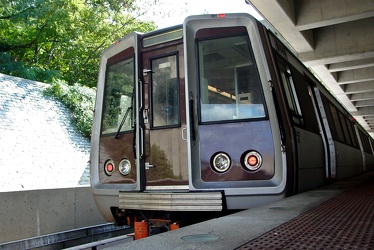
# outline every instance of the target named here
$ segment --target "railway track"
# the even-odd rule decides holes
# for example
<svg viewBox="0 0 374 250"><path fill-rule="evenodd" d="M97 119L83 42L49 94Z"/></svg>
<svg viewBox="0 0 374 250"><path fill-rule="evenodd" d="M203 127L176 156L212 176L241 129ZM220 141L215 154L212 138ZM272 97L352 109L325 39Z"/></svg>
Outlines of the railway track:
<svg viewBox="0 0 374 250"><path fill-rule="evenodd" d="M124 243L133 240L133 237L128 235L133 232L133 229L128 226L118 226L112 223L104 224L60 232L41 236L24 239L0 244L0 249L66 249L97 249Z"/></svg>

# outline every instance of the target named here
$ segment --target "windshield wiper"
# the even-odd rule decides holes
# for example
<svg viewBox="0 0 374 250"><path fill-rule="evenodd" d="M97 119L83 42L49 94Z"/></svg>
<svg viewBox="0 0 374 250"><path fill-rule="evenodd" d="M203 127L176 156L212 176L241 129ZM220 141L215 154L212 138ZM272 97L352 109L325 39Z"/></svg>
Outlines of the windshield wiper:
<svg viewBox="0 0 374 250"><path fill-rule="evenodd" d="M120 124L114 137L116 139L120 138L118 137L122 127L123 126L125 121L126 121L127 117L130 112L131 111L133 110L133 106L134 92L134 88L132 88L131 103L129 107L127 109ZM131 121L132 123L132 118ZM132 112L131 113L132 115Z"/></svg>
<svg viewBox="0 0 374 250"><path fill-rule="evenodd" d="M130 107L128 107L119 126L117 131L114 137L116 139L120 138L118 137L122 127L124 123L125 122L128 115L132 109L131 105Z"/></svg>

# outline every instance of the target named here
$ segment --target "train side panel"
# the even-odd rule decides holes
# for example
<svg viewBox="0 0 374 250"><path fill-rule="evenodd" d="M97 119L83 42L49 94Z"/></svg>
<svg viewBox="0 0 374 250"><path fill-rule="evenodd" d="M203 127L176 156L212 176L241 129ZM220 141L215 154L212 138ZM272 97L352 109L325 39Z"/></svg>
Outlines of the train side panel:
<svg viewBox="0 0 374 250"><path fill-rule="evenodd" d="M348 113L325 88L290 51L284 47L274 35L268 33L274 68L274 78L279 87L274 89L278 100L284 100L283 102L279 101L279 108L284 120L289 120L282 124L286 136L285 140L289 140L295 147L296 151L294 163L294 177L296 181L294 192L300 192L323 185L328 181L339 180L362 173L365 169L365 165L370 166L372 157L371 150L360 149L357 134L354 128L355 123ZM292 158L292 152L286 150L287 154ZM287 138L287 128L291 129ZM291 164L287 164L289 170Z"/></svg>

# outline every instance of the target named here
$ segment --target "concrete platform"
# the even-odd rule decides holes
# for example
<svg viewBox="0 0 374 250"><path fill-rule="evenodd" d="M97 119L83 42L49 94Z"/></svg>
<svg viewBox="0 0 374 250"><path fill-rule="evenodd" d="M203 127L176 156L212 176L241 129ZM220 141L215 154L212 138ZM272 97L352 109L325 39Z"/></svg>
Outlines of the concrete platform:
<svg viewBox="0 0 374 250"><path fill-rule="evenodd" d="M359 184L365 185L369 183L374 183L374 172L370 172L344 181L337 182L326 187L303 193L270 204L266 206L250 209L227 216L211 220L197 224L132 242L110 248L111 249L176 249L212 249L216 250L223 249L276 249L267 243L275 239L270 237L265 233L277 234L277 231L270 231L282 225L286 225L291 220L299 217L314 208L339 195L347 194L345 191L357 188ZM374 184L367 188L370 188L369 198L363 198L372 202L370 203L364 203L361 207L369 206L373 206L374 194ZM373 228L368 228L372 233L366 236L369 237L368 243L359 249L373 249L373 232ZM374 213L374 207L372 207L366 220L370 221L367 225L373 227ZM343 218L352 217L352 214L337 215L331 214L329 219L341 220ZM299 223L299 230L309 231L308 227L304 227L302 219ZM250 244L255 238L263 242L260 245ZM350 198L338 202L354 202ZM316 248L305 246L303 249L316 249ZM299 248L289 248L285 247L284 249L301 249ZM336 213L341 212L337 208ZM325 236L321 233L321 239ZM314 242L320 239L314 238ZM277 249L283 248L278 245ZM319 220L314 222L319 224ZM339 238L339 234L334 237ZM279 237L284 241L284 237ZM293 241L290 237L288 240ZM263 236L266 238L259 238Z"/></svg>

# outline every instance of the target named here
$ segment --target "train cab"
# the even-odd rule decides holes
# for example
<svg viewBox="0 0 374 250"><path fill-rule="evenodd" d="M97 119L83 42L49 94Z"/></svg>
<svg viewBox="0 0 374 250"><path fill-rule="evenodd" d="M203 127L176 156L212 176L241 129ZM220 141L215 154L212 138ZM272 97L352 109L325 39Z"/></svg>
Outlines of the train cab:
<svg viewBox="0 0 374 250"><path fill-rule="evenodd" d="M143 34L132 32L103 52L99 70L94 120L91 142L91 186L99 210L108 221L127 222L132 223L136 220L164 219L176 214L191 213L205 213L245 209L278 200L290 195L307 190L372 169L374 160L373 141L313 75L267 28L248 14L219 14L187 17L183 24Z"/></svg>
<svg viewBox="0 0 374 250"><path fill-rule="evenodd" d="M284 198L285 180L285 157L282 151L279 128L269 84L269 76L255 20L248 14L236 15L217 15L188 17L183 25L144 34L131 33L104 52L100 66L95 114L95 120L99 121L93 126L92 146L91 171L95 197L106 197L97 206L107 209L106 218L111 217L109 206L122 210L217 211L228 209L240 209L262 203L261 199L251 199L250 195L265 194L276 199Z"/></svg>

